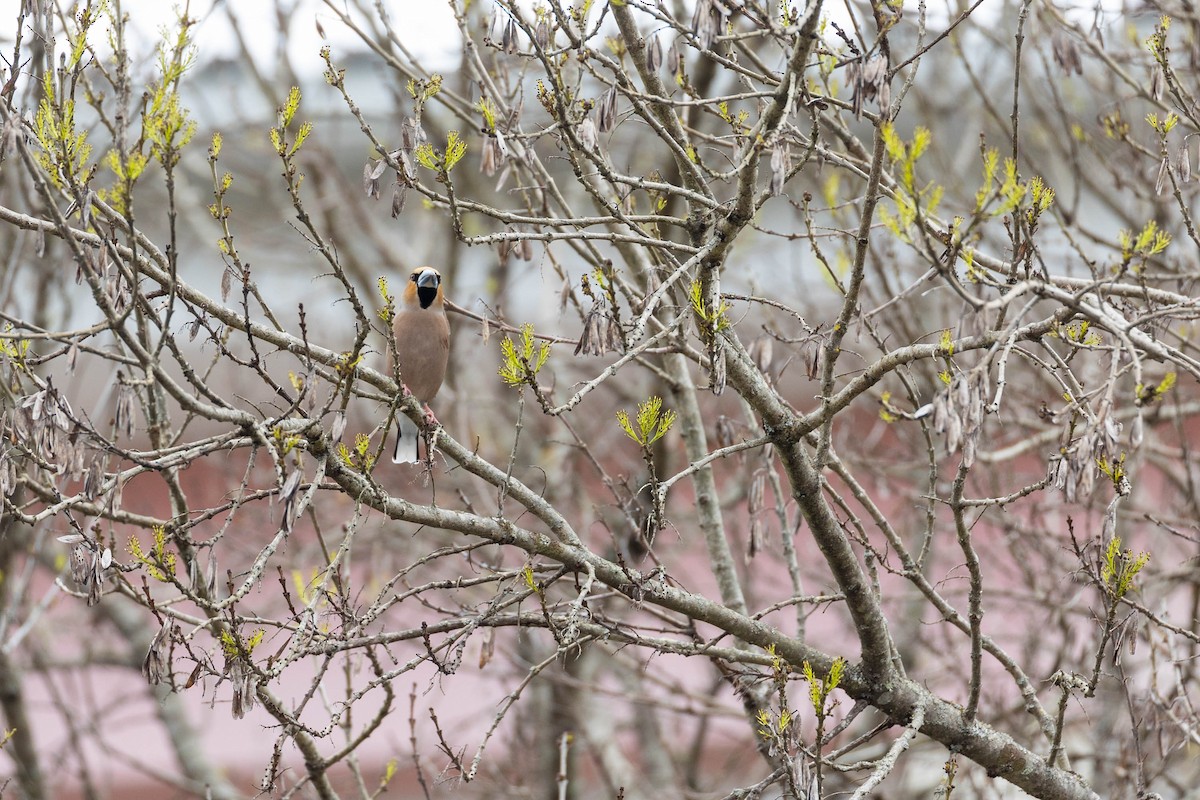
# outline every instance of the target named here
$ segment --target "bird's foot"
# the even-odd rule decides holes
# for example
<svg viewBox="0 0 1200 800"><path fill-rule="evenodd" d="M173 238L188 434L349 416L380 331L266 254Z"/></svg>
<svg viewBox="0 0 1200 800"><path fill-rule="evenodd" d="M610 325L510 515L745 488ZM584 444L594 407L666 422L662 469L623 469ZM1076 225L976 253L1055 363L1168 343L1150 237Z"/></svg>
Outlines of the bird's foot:
<svg viewBox="0 0 1200 800"><path fill-rule="evenodd" d="M412 393L405 383L401 383L401 392L402 398L407 398L412 396Z"/></svg>
<svg viewBox="0 0 1200 800"><path fill-rule="evenodd" d="M424 417L426 426L431 428L435 426L440 426L441 424L434 414L434 413L427 404L423 407L425 412Z"/></svg>

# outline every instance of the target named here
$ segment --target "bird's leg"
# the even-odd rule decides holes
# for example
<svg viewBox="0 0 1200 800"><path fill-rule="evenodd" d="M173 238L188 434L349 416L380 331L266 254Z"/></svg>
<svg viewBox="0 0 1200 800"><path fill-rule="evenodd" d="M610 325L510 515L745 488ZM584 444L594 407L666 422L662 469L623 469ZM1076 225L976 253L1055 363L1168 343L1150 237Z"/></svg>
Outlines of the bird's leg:
<svg viewBox="0 0 1200 800"><path fill-rule="evenodd" d="M434 440L436 437L436 432L440 424L433 412L428 404L422 403L424 411L421 435L425 442L425 450L426 456L424 460L426 468L432 476L434 446Z"/></svg>
<svg viewBox="0 0 1200 800"><path fill-rule="evenodd" d="M430 427L437 426L441 424L428 404L424 404L425 415L424 416L426 425Z"/></svg>
<svg viewBox="0 0 1200 800"><path fill-rule="evenodd" d="M412 393L405 383L401 383L401 394L402 398L407 398L412 396Z"/></svg>

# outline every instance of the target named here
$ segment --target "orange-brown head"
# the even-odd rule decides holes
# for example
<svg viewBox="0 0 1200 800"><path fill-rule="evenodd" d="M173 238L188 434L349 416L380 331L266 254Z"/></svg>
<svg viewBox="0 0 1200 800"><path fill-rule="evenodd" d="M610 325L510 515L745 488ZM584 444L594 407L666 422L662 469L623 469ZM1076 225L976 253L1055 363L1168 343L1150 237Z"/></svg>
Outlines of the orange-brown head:
<svg viewBox="0 0 1200 800"><path fill-rule="evenodd" d="M432 267L424 266L414 270L411 274L402 296L402 301L406 309L432 309L440 312L444 307L444 297L440 273Z"/></svg>

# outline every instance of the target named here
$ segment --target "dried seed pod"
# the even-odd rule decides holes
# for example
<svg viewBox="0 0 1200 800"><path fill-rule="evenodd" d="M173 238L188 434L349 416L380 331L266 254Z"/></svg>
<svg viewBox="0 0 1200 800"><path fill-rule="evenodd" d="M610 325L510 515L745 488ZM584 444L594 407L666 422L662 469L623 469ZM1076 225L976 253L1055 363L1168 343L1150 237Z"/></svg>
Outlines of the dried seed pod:
<svg viewBox="0 0 1200 800"><path fill-rule="evenodd" d="M380 192L379 179L386 169L387 165L386 161L381 160L369 161L364 165L363 176L363 187L366 194L373 199L379 200Z"/></svg>
<svg viewBox="0 0 1200 800"><path fill-rule="evenodd" d="M594 307L586 317L583 331L575 351L575 355L603 355L609 352L618 352L623 349L619 326L607 310Z"/></svg>
<svg viewBox="0 0 1200 800"><path fill-rule="evenodd" d="M128 285L119 274L114 274L107 279L105 287L114 311L119 314L129 307L132 301Z"/></svg>
<svg viewBox="0 0 1200 800"><path fill-rule="evenodd" d="M646 55L647 69L651 72L657 72L661 66L663 59L663 53L661 43L658 34L654 34L648 40L646 46Z"/></svg>
<svg viewBox="0 0 1200 800"><path fill-rule="evenodd" d="M508 159L510 152L507 140L504 134L499 128L494 131L494 138L498 156L498 162L502 163ZM514 121L512 124L516 124Z"/></svg>
<svg viewBox="0 0 1200 800"><path fill-rule="evenodd" d="M1086 498L1091 496L1095 484L1096 470L1094 462L1086 462L1079 465L1080 474L1077 489L1077 497L1081 497Z"/></svg>
<svg viewBox="0 0 1200 800"><path fill-rule="evenodd" d="M1116 497L1107 507L1103 520L1100 541L1105 542L1110 542L1114 533L1115 533L1118 501Z"/></svg>
<svg viewBox="0 0 1200 800"><path fill-rule="evenodd" d="M747 350L747 354L770 383L771 377L771 370L773 355L773 337L762 335L753 340Z"/></svg>
<svg viewBox="0 0 1200 800"><path fill-rule="evenodd" d="M751 516L756 515L764 509L765 503L766 471L760 468L754 471L747 499L748 506L747 511Z"/></svg>
<svg viewBox="0 0 1200 800"><path fill-rule="evenodd" d="M89 501L94 501L100 494L103 488L104 472L101 457L95 455L89 463L82 480L82 496Z"/></svg>
<svg viewBox="0 0 1200 800"><path fill-rule="evenodd" d="M1072 37L1068 36L1062 28L1055 28L1051 35L1051 43L1052 55L1055 62L1068 77L1073 74L1082 75L1082 65L1078 47Z"/></svg>
<svg viewBox="0 0 1200 800"><path fill-rule="evenodd" d="M233 688L233 694L231 708L232 714L235 719L241 719L254 707L256 680L251 670L245 665L240 657L235 657L227 661L226 674Z"/></svg>
<svg viewBox="0 0 1200 800"><path fill-rule="evenodd" d="M762 548L762 544L766 537L766 531L765 524L761 515L756 515L751 518L749 527L746 560L747 563L755 557Z"/></svg>
<svg viewBox="0 0 1200 800"><path fill-rule="evenodd" d="M970 388L967 380L960 375L955 378L951 386L955 406L960 412L966 410L969 406L971 398Z"/></svg>
<svg viewBox="0 0 1200 800"><path fill-rule="evenodd" d="M1119 441L1120 434L1123 427L1111 413L1105 416L1103 423L1103 428L1105 439L1105 450L1108 452L1114 452Z"/></svg>
<svg viewBox="0 0 1200 800"><path fill-rule="evenodd" d="M226 302L230 293L232 288L233 272L233 265L228 265L222 274L220 285L220 290L222 302Z"/></svg>
<svg viewBox="0 0 1200 800"><path fill-rule="evenodd" d="M728 447L735 443L736 439L736 425L727 415L719 415L715 425L715 436L718 447L723 448Z"/></svg>
<svg viewBox="0 0 1200 800"><path fill-rule="evenodd" d="M282 509L281 529L285 534L291 532L301 510L299 502L299 489L303 478L301 469L294 469L283 483L279 493Z"/></svg>
<svg viewBox="0 0 1200 800"><path fill-rule="evenodd" d="M150 685L158 685L168 673L168 654L172 628L172 624L168 618L163 624L152 640L142 665L142 673Z"/></svg>
<svg viewBox="0 0 1200 800"><path fill-rule="evenodd" d="M607 89L601 96L596 106L596 126L599 132L603 134L611 131L616 126L617 112L617 100L618 92L615 86Z"/></svg>
<svg viewBox="0 0 1200 800"><path fill-rule="evenodd" d="M975 464L977 443L979 435L979 431L977 430L964 437L962 444L962 463L964 468L969 469Z"/></svg>
<svg viewBox="0 0 1200 800"><path fill-rule="evenodd" d="M410 116L405 118L401 125L401 149L410 153L425 142L426 138L423 130L417 121L414 117Z"/></svg>
<svg viewBox="0 0 1200 800"><path fill-rule="evenodd" d="M114 413L114 426L118 432L123 433L127 439L132 437L134 428L133 413L135 396L133 387L124 381L120 381Z"/></svg>
<svg viewBox="0 0 1200 800"><path fill-rule="evenodd" d="M574 351L574 355L596 356L603 355L603 350L599 343L600 336L599 331L598 312L593 308L585 318L579 340Z"/></svg>
<svg viewBox="0 0 1200 800"><path fill-rule="evenodd" d="M494 656L495 646L495 628L488 628L484 634L483 641L481 646L478 667L482 670L488 665Z"/></svg>
<svg viewBox="0 0 1200 800"><path fill-rule="evenodd" d="M81 590L87 594L87 606L93 606L99 603L101 598L101 588L112 561L112 554L109 548L102 548L95 542L84 536L74 536L70 538L74 544L70 557L72 577Z"/></svg>
<svg viewBox="0 0 1200 800"><path fill-rule="evenodd" d="M579 126L578 135L579 140L582 147L587 150L595 150L598 145L598 139L596 126L590 116L583 119Z"/></svg>
<svg viewBox="0 0 1200 800"><path fill-rule="evenodd" d="M771 171L770 191L773 196L777 196L782 193L786 181L791 167L790 148L787 142L781 139L773 147L770 161Z"/></svg>
<svg viewBox="0 0 1200 800"><path fill-rule="evenodd" d="M888 81L888 61L880 52L864 62L860 59L848 65L848 81L852 89L852 110L857 118L861 118L862 109L865 102L877 99L881 112L886 112L890 102L890 85Z"/></svg>
<svg viewBox="0 0 1200 800"><path fill-rule="evenodd" d="M403 212L406 206L407 196L409 188L407 184L397 181L394 185L390 212L393 219L398 218Z"/></svg>
<svg viewBox="0 0 1200 800"><path fill-rule="evenodd" d="M89 188L85 191L83 201L79 206L79 210L81 227L88 228L92 226L92 209L93 209L96 195L95 191Z"/></svg>
<svg viewBox="0 0 1200 800"><path fill-rule="evenodd" d="M761 468L754 471L747 499L747 511L750 518L750 525L747 555L747 562L761 550L766 531L762 513L765 508L765 491L767 479L767 471Z"/></svg>
<svg viewBox="0 0 1200 800"><path fill-rule="evenodd" d="M932 405L933 409L932 425L935 433L940 434L945 432L949 417L949 405L948 394L944 392L939 392L935 397Z"/></svg>
<svg viewBox="0 0 1200 800"><path fill-rule="evenodd" d="M723 27L723 13L712 0L701 0L697 3L694 13L692 23L692 30L699 46L703 50L711 50L713 45L717 40Z"/></svg>
<svg viewBox="0 0 1200 800"><path fill-rule="evenodd" d="M1094 463L1095 446L1096 442L1091 435L1084 435L1078 439L1075 446L1072 450L1073 458L1078 460L1081 464L1086 464L1090 465Z"/></svg>
<svg viewBox="0 0 1200 800"><path fill-rule="evenodd" d="M391 152L393 159L399 163L400 169L397 174L397 181L401 180L411 185L413 177L416 173L413 162L413 156L411 152L401 149Z"/></svg>
<svg viewBox="0 0 1200 800"><path fill-rule="evenodd" d="M948 451L952 452L957 450L960 446L962 441L963 429L962 420L958 413L951 413L947 420L947 429L946 434Z"/></svg>
<svg viewBox="0 0 1200 800"><path fill-rule="evenodd" d="M807 379L811 381L816 379L819 371L821 352L821 346L819 341L815 335L805 340L800 347L800 357L804 365Z"/></svg>
<svg viewBox="0 0 1200 800"><path fill-rule="evenodd" d="M104 507L107 513L112 514L121 508L123 503L123 495L124 481L117 476L113 481L104 499Z"/></svg>
<svg viewBox="0 0 1200 800"><path fill-rule="evenodd" d="M1048 459L1047 481L1054 488L1062 491L1065 487L1067 475L1067 466L1065 461L1061 455L1056 453Z"/></svg>
<svg viewBox="0 0 1200 800"><path fill-rule="evenodd" d="M343 435L345 431L347 420L345 412L339 411L334 414L330 424L329 433L330 441L335 443L341 441Z"/></svg>
<svg viewBox="0 0 1200 800"><path fill-rule="evenodd" d="M84 258L77 260L76 269L74 279L76 285L81 285L85 275L95 274L94 259L90 251L84 251Z"/></svg>
<svg viewBox="0 0 1200 800"><path fill-rule="evenodd" d="M1079 472L1069 461L1066 467L1066 475L1063 490L1067 502L1075 502L1076 498L1078 494Z"/></svg>
<svg viewBox="0 0 1200 800"><path fill-rule="evenodd" d="M487 177L493 177L502 158L501 146L496 137L489 136L484 139L484 143L481 149L480 166L480 172Z"/></svg>
<svg viewBox="0 0 1200 800"><path fill-rule="evenodd" d="M14 415L13 419L16 437L31 439L34 447L49 461L61 460L64 467L73 463L79 458L77 437L75 433L76 425L70 406L54 386L49 381L44 389L21 399L18 404L23 413Z"/></svg>
<svg viewBox="0 0 1200 800"><path fill-rule="evenodd" d="M969 387L968 394L969 398L965 408L966 413L965 424L965 429L968 434L974 434L981 428L985 414L984 401L985 386L983 384L983 372L975 373L968 381Z"/></svg>
<svg viewBox="0 0 1200 800"><path fill-rule="evenodd" d="M518 28L515 20L510 17L504 28L501 43L501 50L508 55L516 54L518 50L517 44Z"/></svg>

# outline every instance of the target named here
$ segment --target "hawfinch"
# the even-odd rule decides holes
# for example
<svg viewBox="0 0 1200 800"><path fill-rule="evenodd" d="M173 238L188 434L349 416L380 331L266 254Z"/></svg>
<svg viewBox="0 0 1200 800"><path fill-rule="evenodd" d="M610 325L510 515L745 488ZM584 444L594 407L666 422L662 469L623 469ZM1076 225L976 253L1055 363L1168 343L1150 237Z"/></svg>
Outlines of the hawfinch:
<svg viewBox="0 0 1200 800"><path fill-rule="evenodd" d="M428 405L440 389L446 373L449 351L449 326L445 310L441 275L432 267L422 267L413 271L400 299L393 324L396 352L395 357L404 391L410 393L425 406L427 424L437 424L437 420ZM420 430L407 416L399 415L397 421L397 437L393 459L393 463L416 463L419 459Z"/></svg>

